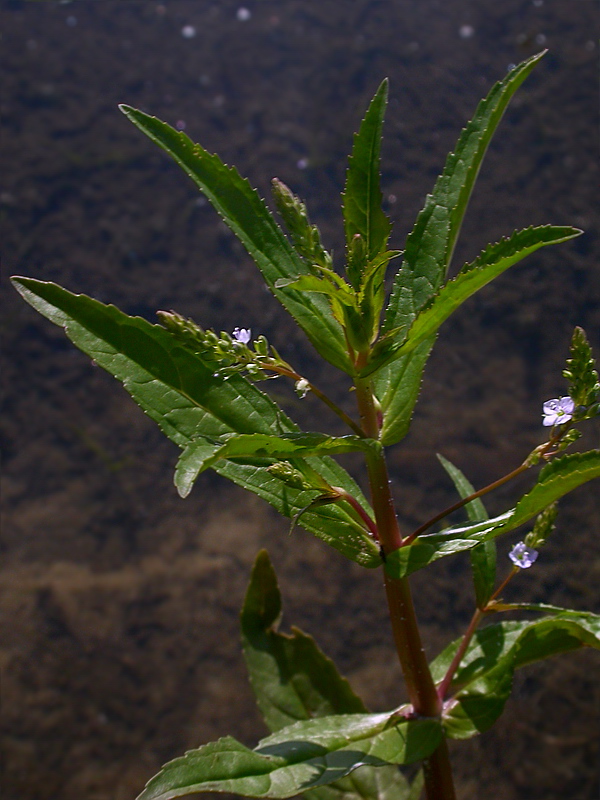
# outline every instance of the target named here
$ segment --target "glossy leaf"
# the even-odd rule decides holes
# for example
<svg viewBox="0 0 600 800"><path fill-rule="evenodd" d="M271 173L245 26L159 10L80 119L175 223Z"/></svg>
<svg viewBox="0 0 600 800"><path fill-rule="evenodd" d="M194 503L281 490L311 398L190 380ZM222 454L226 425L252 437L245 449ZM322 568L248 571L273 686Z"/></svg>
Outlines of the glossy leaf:
<svg viewBox="0 0 600 800"><path fill-rule="evenodd" d="M290 288L274 288L278 279L295 278L310 271L308 267L286 238L262 199L246 180L241 177L235 168L225 165L217 155L209 153L182 133L156 118L123 104L120 109L143 132L170 155L198 186L223 219L244 245L260 270L268 286L306 333L313 345L323 357L344 371L352 373L353 369L349 361L342 329L332 315L327 301L318 295L302 293Z"/></svg>
<svg viewBox="0 0 600 800"><path fill-rule="evenodd" d="M294 432L280 435L254 434L236 434L228 436L226 441L209 445L204 440L194 441L186 447L178 463L175 482L180 494L186 497L198 475L222 459L247 459L266 458L282 460L317 455L329 455L361 451L365 452L382 447L376 441L352 435L336 437L315 433Z"/></svg>
<svg viewBox="0 0 600 800"><path fill-rule="evenodd" d="M365 263L374 259L385 249L390 230L390 223L382 209L382 195L380 187L380 151L383 121L387 102L388 84L387 78L381 84L371 103L359 130L355 135L353 149L349 161L343 198L343 211L347 246L350 250L355 236L360 236L365 245ZM361 275L352 270L349 279L354 287L358 288L361 283Z"/></svg>
<svg viewBox="0 0 600 800"><path fill-rule="evenodd" d="M600 617L591 613L563 611L553 616L533 621L508 621L490 625L476 632L456 674L453 684L455 691L453 699L446 705L443 717L444 729L449 737L458 739L469 738L487 730L499 717L510 694L515 669L536 661L586 646L600 649ZM443 651L430 666L435 682L442 679L460 642L456 640Z"/></svg>
<svg viewBox="0 0 600 800"><path fill-rule="evenodd" d="M182 448L204 438L208 446L231 433L253 433L278 434L298 431L297 427L269 398L237 373L225 380L214 375L201 358L184 347L160 325L153 325L141 318L127 316L113 306L106 306L88 297L73 294L54 284L16 277L14 284L25 300L54 323L64 328L71 341L120 381L135 400L173 442ZM351 513L338 503L311 509L301 516L300 524L351 559L367 567L377 567L381 564L377 547ZM266 500L285 516L293 519L314 497L314 493L294 490L266 470L272 460L265 458L262 464L244 465L230 461L218 462L213 466L216 471ZM343 468L327 457L310 457L305 460L330 484L341 487L350 493L368 510L368 504L357 484Z"/></svg>
<svg viewBox="0 0 600 800"><path fill-rule="evenodd" d="M285 798L341 779L360 766L384 767L395 764L409 764L427 757L437 746L441 738L441 724L435 719L396 720L391 713L328 716L292 724L262 740L256 749L250 751L230 736L194 750L164 766L160 773L151 780L138 800L167 800L199 792L227 792L262 798Z"/></svg>
<svg viewBox="0 0 600 800"><path fill-rule="evenodd" d="M578 486L600 476L600 450L561 456L541 470L536 484L528 494L521 498L516 507L494 518L464 526L454 526L437 533L417 537L412 543L389 554L386 560L385 569L393 577L397 578L406 576L440 558L470 549L481 543L513 530L531 519L551 504Z"/></svg>
<svg viewBox="0 0 600 800"><path fill-rule="evenodd" d="M496 577L496 545L495 540L491 539L473 547L470 551L470 557L474 583L476 602L478 608L484 608L494 590ZM474 488L459 468L439 454L437 456L446 471L453 481L456 489L462 499L468 497L474 493ZM477 498L464 505L465 510L471 522L476 523L490 518L481 499Z"/></svg>

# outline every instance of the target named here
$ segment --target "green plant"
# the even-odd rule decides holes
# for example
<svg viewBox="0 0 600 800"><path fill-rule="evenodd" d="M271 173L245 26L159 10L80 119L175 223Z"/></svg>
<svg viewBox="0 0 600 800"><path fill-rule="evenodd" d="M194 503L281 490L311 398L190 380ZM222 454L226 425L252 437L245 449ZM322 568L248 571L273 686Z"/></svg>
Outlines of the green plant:
<svg viewBox="0 0 600 800"><path fill-rule="evenodd" d="M600 384L584 331L575 329L567 369L568 395L544 403L544 423L550 434L514 471L477 492L454 465L441 459L462 498L406 536L400 532L390 491L384 447L398 443L407 434L424 367L440 326L467 298L531 252L578 236L577 228L548 225L523 229L490 246L449 280L448 270L467 204L486 148L513 94L541 58L542 53L517 66L482 100L419 214L402 253L388 249L390 223L382 211L379 178L380 139L387 96L387 81L379 87L355 138L342 202L346 242L345 277L337 272L303 203L280 181L273 181L274 200L290 235L288 240L262 200L238 173L163 122L124 105L126 117L171 155L196 183L254 258L269 288L299 324L321 356L347 375L355 391L359 417L353 419L278 353L262 335L253 340L249 329L217 333L173 313L160 312L156 325L50 283L14 277L14 286L35 309L63 328L73 342L123 383L134 399L182 451L174 476L178 492L185 497L202 471L210 468L263 498L283 514L362 566L383 571L393 633L409 701L385 713L371 714L311 638L296 629L291 636L277 632L282 603L267 553L259 553L241 615L244 653L260 709L272 733L252 751L230 737L203 746L166 765L140 795L140 800L165 800L201 791L226 791L256 797L280 798L302 793L315 800L392 797L417 799L424 784L428 800L448 800L455 796L446 740L469 738L489 728L499 716L510 693L514 670L525 664L571 649L600 646L600 616L546 605L504 603L500 594L516 573L531 566L554 525L557 501L572 489L600 475L600 451L562 454L578 438L578 423L598 415ZM466 632L429 663L425 661L408 576L438 559L469 550L477 604ZM311 391L349 426L346 437L302 431L255 382L277 375L292 380L300 397ZM490 520L480 497L543 462L535 484L510 510ZM533 529L511 550L512 567L498 583L495 539L533 520ZM371 494L369 502L353 479L331 456L356 451L364 456ZM506 610L538 612L536 619L480 624ZM469 520L433 533L430 528L463 506ZM411 786L397 767L415 762L424 764ZM389 298L384 287L389 265L402 255Z"/></svg>

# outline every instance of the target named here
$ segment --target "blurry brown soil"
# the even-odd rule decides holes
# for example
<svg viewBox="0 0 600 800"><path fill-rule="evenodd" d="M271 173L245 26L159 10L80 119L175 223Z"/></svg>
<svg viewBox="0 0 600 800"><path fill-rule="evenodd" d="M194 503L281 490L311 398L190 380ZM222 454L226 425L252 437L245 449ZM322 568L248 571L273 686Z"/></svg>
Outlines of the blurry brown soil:
<svg viewBox="0 0 600 800"><path fill-rule="evenodd" d="M391 94L383 150L383 182L387 209L396 222L394 245L399 247L458 133L479 99L510 65L547 46L551 53L519 92L487 157L463 232L457 265L516 227L548 222L579 225L587 234L572 243L540 252L469 302L446 327L428 368L412 434L389 455L402 524L407 531L454 500L435 455L439 450L481 486L516 465L540 440L541 401L565 391L560 375L573 325L582 324L599 352L600 329L597 221L592 212L597 181L596 4L584 1L396 0L249 2L250 20L239 19L235 2L9 2L2 4L2 108L4 123L2 210L3 280L15 272L55 281L151 319L156 308L174 308L208 326L230 330L238 324L266 334L283 353L351 410L348 387L319 362L267 292L244 252L187 179L117 112L117 102L128 102L175 124L241 170L264 194L276 174L304 198L328 245L343 251L338 202L352 133L381 78L391 77ZM379 575L347 563L300 529L288 536L288 525L259 501L207 475L184 502L171 485L176 452L114 382L70 346L63 334L29 309L4 283L4 461L0 623L2 703L3 800L131 800L165 760L228 732L251 746L264 732L248 688L239 649L237 615L255 552L267 546L281 578L287 620L312 632L375 710L397 704L404 695L388 629ZM505 715L489 733L453 748L459 797L504 800L590 800L597 796L599 691L595 653L580 652L521 671ZM597 487L587 485L563 502L558 531L533 569L514 582L509 596L600 611L600 506ZM428 650L433 655L462 630L473 608L466 562L447 559L413 581ZM309 397L301 404L277 385L291 414L307 427L326 426L324 415ZM526 481L490 502L492 513L507 508ZM585 446L598 446L599 427L589 426Z"/></svg>

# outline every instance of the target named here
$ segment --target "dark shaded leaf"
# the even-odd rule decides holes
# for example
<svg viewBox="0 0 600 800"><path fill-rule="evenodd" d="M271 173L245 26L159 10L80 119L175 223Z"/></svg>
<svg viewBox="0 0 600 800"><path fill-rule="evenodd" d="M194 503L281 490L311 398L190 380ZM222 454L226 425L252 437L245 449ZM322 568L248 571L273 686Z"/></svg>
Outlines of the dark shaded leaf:
<svg viewBox="0 0 600 800"><path fill-rule="evenodd" d="M252 687L262 714L270 730L276 731L296 721L337 714L367 713L367 709L359 698L355 695L347 681L339 675L333 662L322 653L312 637L295 628L289 636L278 631L281 615L281 598L275 573L265 550L257 556L241 615L243 649Z"/></svg>

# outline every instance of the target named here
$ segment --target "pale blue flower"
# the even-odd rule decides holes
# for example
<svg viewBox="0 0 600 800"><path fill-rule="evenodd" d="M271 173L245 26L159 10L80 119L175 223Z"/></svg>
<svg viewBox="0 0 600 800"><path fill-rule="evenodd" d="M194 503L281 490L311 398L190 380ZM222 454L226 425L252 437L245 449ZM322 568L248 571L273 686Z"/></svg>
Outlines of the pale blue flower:
<svg viewBox="0 0 600 800"><path fill-rule="evenodd" d="M251 337L251 329L248 329L236 327L233 331L233 337L238 343L246 344L250 341Z"/></svg>
<svg viewBox="0 0 600 800"><path fill-rule="evenodd" d="M509 556L510 560L518 567L524 569L531 567L536 560L539 554L537 550L527 546L524 542L520 542L510 551Z"/></svg>
<svg viewBox="0 0 600 800"><path fill-rule="evenodd" d="M557 424L561 424L571 420L575 409L575 402L568 396L557 399L553 399L546 401L543 405L543 426L553 426Z"/></svg>

